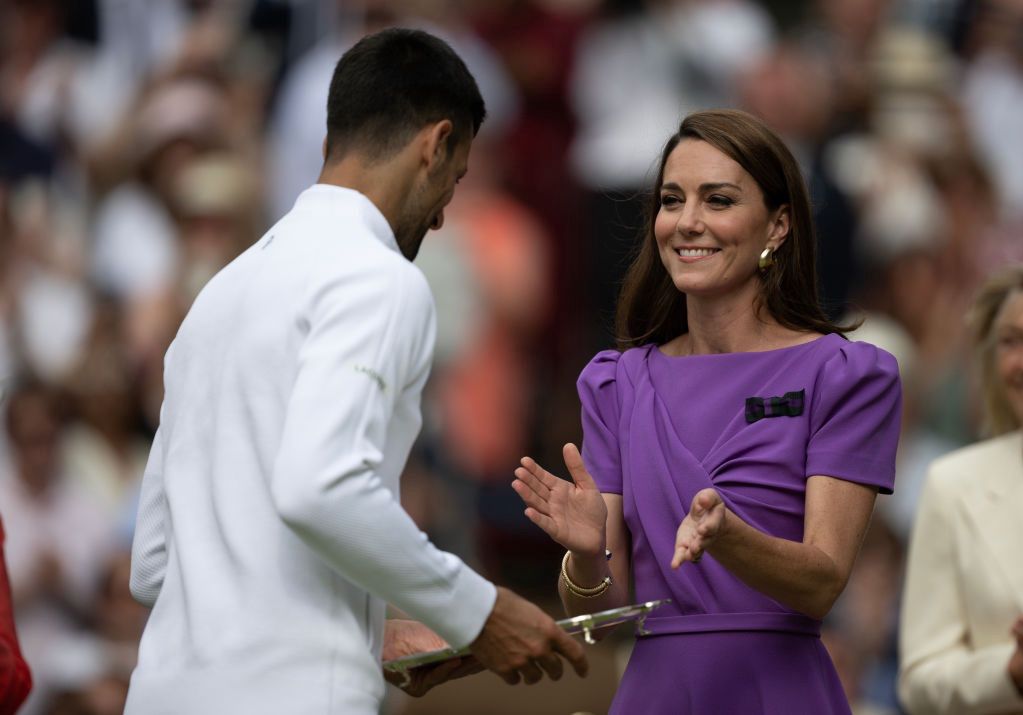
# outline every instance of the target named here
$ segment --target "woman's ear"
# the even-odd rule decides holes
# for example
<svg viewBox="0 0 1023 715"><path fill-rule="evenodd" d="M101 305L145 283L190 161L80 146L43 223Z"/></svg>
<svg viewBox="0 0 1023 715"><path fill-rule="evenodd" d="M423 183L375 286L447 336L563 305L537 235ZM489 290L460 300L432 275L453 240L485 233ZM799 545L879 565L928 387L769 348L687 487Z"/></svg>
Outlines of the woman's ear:
<svg viewBox="0 0 1023 715"><path fill-rule="evenodd" d="M769 232L767 246L776 251L785 241L788 237L791 227L791 213L789 204L785 204L775 210L769 226Z"/></svg>

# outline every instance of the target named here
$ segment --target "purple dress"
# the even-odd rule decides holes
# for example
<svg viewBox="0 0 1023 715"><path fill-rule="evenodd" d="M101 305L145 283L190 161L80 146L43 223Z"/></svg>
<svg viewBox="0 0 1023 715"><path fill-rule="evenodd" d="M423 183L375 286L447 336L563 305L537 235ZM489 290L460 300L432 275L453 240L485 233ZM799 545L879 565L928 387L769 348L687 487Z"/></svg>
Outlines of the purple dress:
<svg viewBox="0 0 1023 715"><path fill-rule="evenodd" d="M697 491L713 485L732 512L767 534L797 541L802 540L806 481L809 476L824 475L878 487L882 493L892 493L901 401L897 362L891 355L869 344L830 334L805 344L765 352L669 357L650 345L620 353L611 350L597 354L578 378L584 431L583 458L601 491L622 494L624 515L631 537L631 561L636 600L672 599L647 619L648 636L639 637L610 712L623 714L742 713L813 714L850 713L839 679L819 637L820 623L747 586L707 554L700 562L670 570L676 531Z"/></svg>

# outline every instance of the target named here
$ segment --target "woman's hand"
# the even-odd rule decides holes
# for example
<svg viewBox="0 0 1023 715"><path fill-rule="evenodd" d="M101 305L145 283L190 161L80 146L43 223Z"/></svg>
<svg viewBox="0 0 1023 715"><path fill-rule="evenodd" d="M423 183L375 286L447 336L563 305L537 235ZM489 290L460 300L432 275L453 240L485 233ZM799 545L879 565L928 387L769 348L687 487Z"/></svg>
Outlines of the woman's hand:
<svg viewBox="0 0 1023 715"><path fill-rule="evenodd" d="M693 498L689 512L679 526L676 538L674 555L671 564L672 569L677 569L684 561L698 562L704 553L716 540L723 527L726 507L718 492L710 487L698 492Z"/></svg>
<svg viewBox="0 0 1023 715"><path fill-rule="evenodd" d="M515 480L511 486L527 505L525 515L566 549L582 555L603 556L606 543L607 507L593 479L586 470L578 449L574 444L566 444L563 449L564 458L573 482L560 479L544 469L529 457L522 458L520 467L515 470Z"/></svg>

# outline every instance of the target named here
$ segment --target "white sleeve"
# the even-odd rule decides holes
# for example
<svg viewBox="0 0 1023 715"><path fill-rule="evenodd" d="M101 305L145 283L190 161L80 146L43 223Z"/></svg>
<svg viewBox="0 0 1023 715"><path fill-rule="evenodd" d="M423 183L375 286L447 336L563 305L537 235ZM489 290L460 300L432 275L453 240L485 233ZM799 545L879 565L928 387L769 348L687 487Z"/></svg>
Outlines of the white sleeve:
<svg viewBox="0 0 1023 715"><path fill-rule="evenodd" d="M932 471L925 484L910 544L900 623L900 651L899 696L907 711L914 714L979 715L983 713L1018 712L1022 702L1006 668L1014 648L1013 641L977 648L970 646L963 593L957 566L959 559L954 539L955 527L952 516L954 496Z"/></svg>
<svg viewBox="0 0 1023 715"><path fill-rule="evenodd" d="M370 277L358 285L316 287L310 301L308 331L300 351L297 373L287 409L282 440L274 467L271 487L276 507L288 526L341 575L430 626L454 647L474 641L493 607L497 589L454 556L434 548L376 473L387 453L388 427L398 399L407 390L414 390L416 399L429 367L434 328L433 303L425 280L416 270L403 276Z"/></svg>
<svg viewBox="0 0 1023 715"><path fill-rule="evenodd" d="M141 485L137 517L132 547L130 578L130 591L135 600L152 608L161 589L166 571L167 557L165 526L166 520L166 500L163 485L163 453L161 433L159 428L155 435Z"/></svg>

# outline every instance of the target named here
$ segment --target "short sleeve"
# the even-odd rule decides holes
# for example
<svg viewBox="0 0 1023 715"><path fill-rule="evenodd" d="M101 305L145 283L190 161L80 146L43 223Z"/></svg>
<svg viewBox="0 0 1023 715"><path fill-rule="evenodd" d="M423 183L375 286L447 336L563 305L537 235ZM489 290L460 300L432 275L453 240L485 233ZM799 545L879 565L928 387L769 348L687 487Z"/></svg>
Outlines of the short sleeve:
<svg viewBox="0 0 1023 715"><path fill-rule="evenodd" d="M838 352L824 363L817 379L810 415L810 435L807 449L806 476L823 475L877 487L881 493L890 494L894 490L895 460L901 421L901 389L898 364L892 355L868 343L851 342L842 345Z"/></svg>
<svg viewBox="0 0 1023 715"><path fill-rule="evenodd" d="M618 363L622 353L610 350L598 353L582 371L577 382L577 387L582 407L581 414L583 433L582 457L585 464L601 492L622 494L621 460L618 436L619 402L617 387Z"/></svg>

